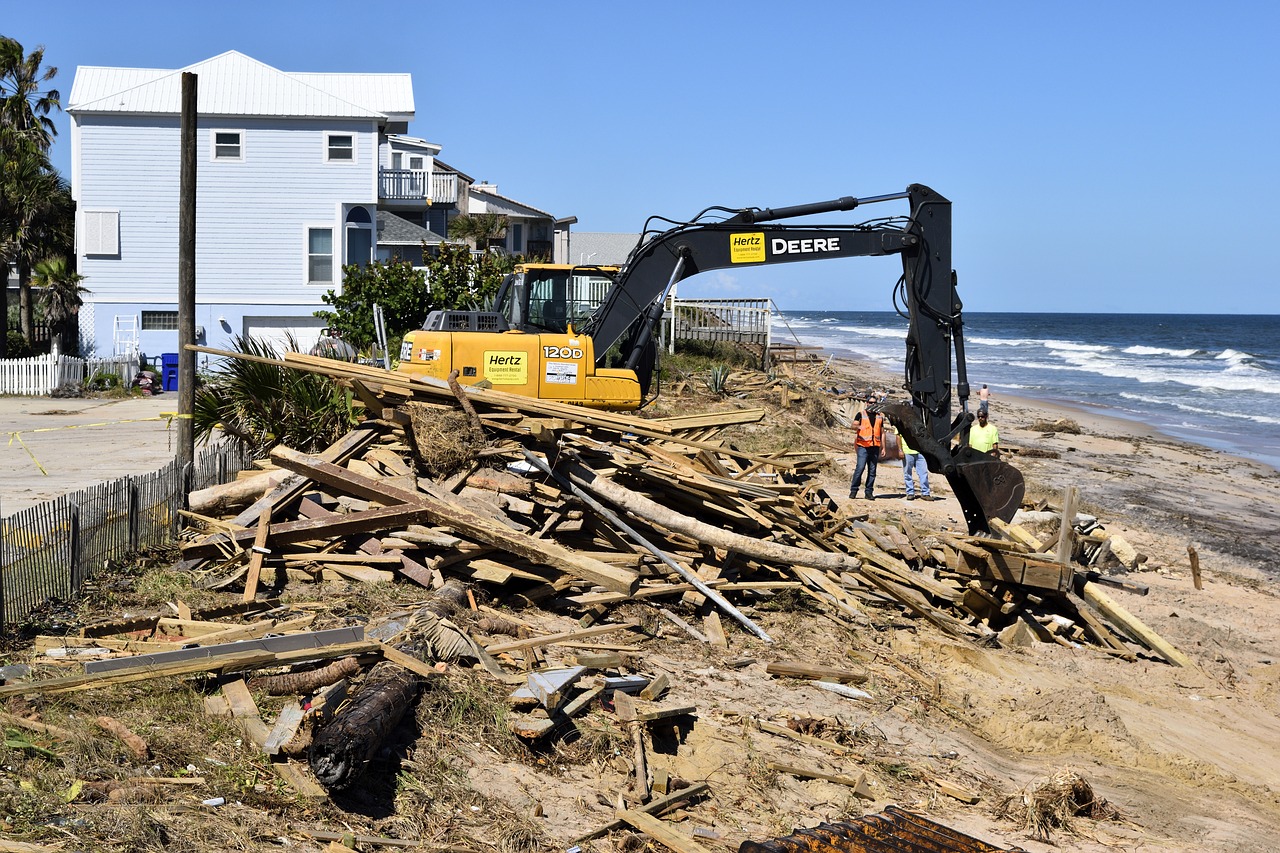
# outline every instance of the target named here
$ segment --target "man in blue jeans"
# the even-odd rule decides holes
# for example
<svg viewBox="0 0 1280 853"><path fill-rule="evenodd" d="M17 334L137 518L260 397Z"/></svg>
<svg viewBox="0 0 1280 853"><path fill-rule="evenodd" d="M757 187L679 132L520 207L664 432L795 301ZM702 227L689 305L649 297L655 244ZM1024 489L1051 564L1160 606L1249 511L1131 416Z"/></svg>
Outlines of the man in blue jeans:
<svg viewBox="0 0 1280 853"><path fill-rule="evenodd" d="M921 498L928 501L932 500L929 482L929 473L926 460L923 456L908 445L903 437L899 434L899 442L903 457L903 466L904 484L907 500L915 500L917 496L913 479L913 470L919 479Z"/></svg>
<svg viewBox="0 0 1280 853"><path fill-rule="evenodd" d="M877 412L873 413L865 409L854 416L853 425L857 432L856 444L857 462L850 489L850 498L858 498L857 494L865 469L866 474L865 495L866 499L874 499L873 488L882 445L882 435L884 424L883 416ZM868 393L865 401L867 406L875 404L875 395Z"/></svg>

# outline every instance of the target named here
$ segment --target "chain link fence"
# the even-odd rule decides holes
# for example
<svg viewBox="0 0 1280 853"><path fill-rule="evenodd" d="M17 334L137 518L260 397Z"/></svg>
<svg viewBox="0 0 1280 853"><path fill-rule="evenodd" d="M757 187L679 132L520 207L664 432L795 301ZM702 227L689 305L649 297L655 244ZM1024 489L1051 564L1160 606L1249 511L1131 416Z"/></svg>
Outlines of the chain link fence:
<svg viewBox="0 0 1280 853"><path fill-rule="evenodd" d="M144 549L175 541L181 528L181 513L190 491L228 482L253 462L236 445L226 442L203 449L192 466L180 466L176 460L155 472L108 481L23 510L0 520L0 632L5 632L24 621L30 613L50 599L68 600L79 593L85 583L112 561L122 560Z"/></svg>

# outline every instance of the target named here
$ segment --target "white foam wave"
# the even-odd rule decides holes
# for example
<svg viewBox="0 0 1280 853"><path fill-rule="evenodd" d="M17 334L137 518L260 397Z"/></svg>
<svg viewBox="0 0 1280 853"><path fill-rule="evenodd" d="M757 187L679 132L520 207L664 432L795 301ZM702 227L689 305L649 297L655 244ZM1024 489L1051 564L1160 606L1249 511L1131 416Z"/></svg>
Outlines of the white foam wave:
<svg viewBox="0 0 1280 853"><path fill-rule="evenodd" d="M1180 358L1187 358L1204 352L1205 351L1194 349L1175 349L1137 345L1123 349L1122 352L1132 355L1168 356Z"/></svg>
<svg viewBox="0 0 1280 853"><path fill-rule="evenodd" d="M1121 392L1119 396L1124 399L1142 403L1166 406L1182 411L1193 413L1204 413L1208 405L1204 403L1187 402L1172 398L1138 394L1127 392ZM1232 419L1249 421L1255 423L1271 425L1280 425L1280 418L1261 414L1232 411L1223 407L1220 403L1215 402L1211 407L1213 415Z"/></svg>
<svg viewBox="0 0 1280 853"><path fill-rule="evenodd" d="M1084 344L1072 341L1050 340L1046 340L1042 343L1047 349L1077 352L1106 352L1112 350L1112 346L1104 345Z"/></svg>
<svg viewBox="0 0 1280 853"><path fill-rule="evenodd" d="M1231 349L1227 349L1215 356L1215 359L1220 360L1228 361L1234 364L1240 364L1244 362L1255 358L1253 355Z"/></svg>
<svg viewBox="0 0 1280 853"><path fill-rule="evenodd" d="M992 338L973 336L967 336L965 339L968 344L973 344L991 346L1037 346L1043 343L1039 340L1035 339L1007 338Z"/></svg>

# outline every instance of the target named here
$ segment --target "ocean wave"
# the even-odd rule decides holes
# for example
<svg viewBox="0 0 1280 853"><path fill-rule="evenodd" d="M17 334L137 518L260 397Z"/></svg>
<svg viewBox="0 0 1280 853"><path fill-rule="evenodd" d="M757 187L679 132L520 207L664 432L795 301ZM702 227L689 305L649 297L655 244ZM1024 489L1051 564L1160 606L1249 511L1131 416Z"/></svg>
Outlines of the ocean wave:
<svg viewBox="0 0 1280 853"><path fill-rule="evenodd" d="M1126 400L1160 406L1164 406L1191 413L1202 413L1211 408L1213 415L1238 420L1243 420L1259 424L1280 425L1280 418L1262 414L1233 411L1225 408L1218 401L1212 404L1188 402L1172 398L1138 394L1129 392L1121 392L1118 396Z"/></svg>
<svg viewBox="0 0 1280 853"><path fill-rule="evenodd" d="M1180 358L1186 358L1199 355L1203 356L1208 354L1207 350L1193 349L1175 349L1137 345L1122 349L1123 353L1134 355L1170 356Z"/></svg>
<svg viewBox="0 0 1280 853"><path fill-rule="evenodd" d="M1133 380L1143 384L1171 383L1196 389L1280 395L1280 380L1263 371L1232 371L1228 369L1218 372L1187 370L1173 370L1161 367L1126 363L1110 359L1094 357L1087 355L1065 358L1066 366L1096 375L1112 378Z"/></svg>
<svg viewBox="0 0 1280 853"><path fill-rule="evenodd" d="M1113 349L1111 346L1099 344L1087 344L1071 341L1053 340L1051 339L1043 341L1043 345L1047 348L1053 350L1060 350L1076 352L1106 352Z"/></svg>
<svg viewBox="0 0 1280 853"><path fill-rule="evenodd" d="M1251 354L1231 349L1227 349L1215 356L1215 359L1229 361L1238 364L1253 360L1255 357Z"/></svg>
<svg viewBox="0 0 1280 853"><path fill-rule="evenodd" d="M965 340L967 344L974 345L982 345L998 347L1009 346L1037 346L1043 342L1037 339L1015 338L992 338L973 336L966 336Z"/></svg>

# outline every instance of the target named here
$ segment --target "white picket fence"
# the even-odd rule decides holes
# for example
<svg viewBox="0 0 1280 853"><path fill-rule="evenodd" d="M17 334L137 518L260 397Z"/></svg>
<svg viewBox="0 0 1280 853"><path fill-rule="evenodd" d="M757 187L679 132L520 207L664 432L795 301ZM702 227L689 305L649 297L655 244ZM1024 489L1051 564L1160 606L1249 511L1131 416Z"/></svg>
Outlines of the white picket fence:
<svg viewBox="0 0 1280 853"><path fill-rule="evenodd" d="M49 354L22 359L0 359L0 394L21 395L45 395L64 385L84 383L88 379L98 373L113 373L120 377L122 385L127 387L138 373L140 367L138 357L119 355L107 358L86 359L70 356Z"/></svg>

